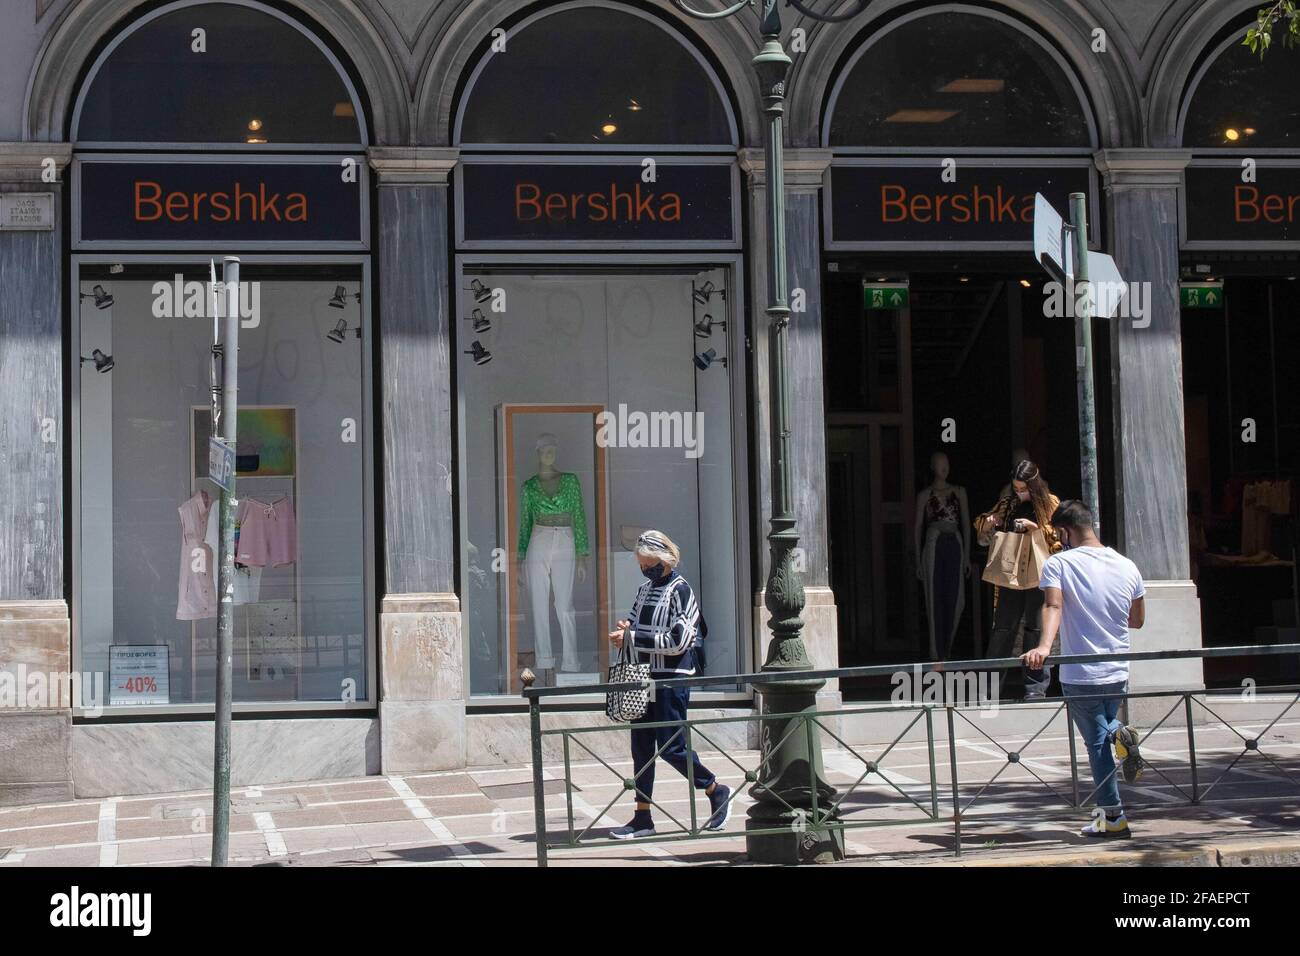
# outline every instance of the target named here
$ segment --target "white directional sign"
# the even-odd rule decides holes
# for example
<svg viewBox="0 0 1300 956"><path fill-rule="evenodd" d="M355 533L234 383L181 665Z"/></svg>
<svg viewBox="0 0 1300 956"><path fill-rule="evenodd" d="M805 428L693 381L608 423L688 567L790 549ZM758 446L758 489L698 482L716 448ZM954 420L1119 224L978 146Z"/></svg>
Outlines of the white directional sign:
<svg viewBox="0 0 1300 956"><path fill-rule="evenodd" d="M1033 240L1035 259L1058 281L1064 281L1067 276L1073 274L1073 251L1072 236L1064 230L1064 220L1042 193L1035 193L1035 200Z"/></svg>
<svg viewBox="0 0 1300 956"><path fill-rule="evenodd" d="M1064 220L1041 193L1035 193L1034 252L1041 265L1059 282L1068 283L1074 279L1074 238L1072 233L1064 229ZM1112 318L1129 288L1112 257L1103 253L1087 251L1088 279L1092 289L1092 299L1095 305L1095 318Z"/></svg>

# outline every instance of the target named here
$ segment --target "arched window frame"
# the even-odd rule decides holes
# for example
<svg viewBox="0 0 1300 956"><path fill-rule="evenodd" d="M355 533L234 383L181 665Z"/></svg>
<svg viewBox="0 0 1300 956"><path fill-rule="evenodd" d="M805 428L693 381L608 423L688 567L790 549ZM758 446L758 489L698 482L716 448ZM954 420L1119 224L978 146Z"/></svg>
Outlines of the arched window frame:
<svg viewBox="0 0 1300 956"><path fill-rule="evenodd" d="M733 105L716 71L696 46L682 33L652 14L636 8L601 0L576 0L538 10L506 29L506 43L547 17L572 10L599 8L641 18L664 32L669 40L676 43L694 57L711 84L723 107L726 117L730 142L726 144L604 144L599 147L602 152L677 152L734 154L739 144L739 133ZM479 58L469 76L457 105L453 128L453 145L471 151L514 153L533 152L592 152L591 144L509 143L465 142L462 135L463 124L473 97L474 89L483 71L495 55L490 50Z"/></svg>
<svg viewBox="0 0 1300 956"><path fill-rule="evenodd" d="M178 0L156 9L132 21L109 42L96 58L79 89L70 126L70 140L77 149L91 149L189 151L224 151L264 153L273 151L312 152L342 152L370 146L365 110L351 77L338 58L309 28L281 11L253 0ZM83 107L87 96L97 80L101 69L125 40L155 20L184 9L214 3L244 7L272 17L296 30L315 46L339 76L352 104L357 126L358 140L354 142L259 144L225 142L113 141L80 141L78 137Z"/></svg>
<svg viewBox="0 0 1300 956"><path fill-rule="evenodd" d="M935 154L983 154L996 153L1070 155L1090 155L1098 148L1100 140L1095 116L1089 99L1075 69L1060 51L1029 25L1010 15L997 11L961 3L951 3L913 11L893 20L868 36L839 71L823 112L820 142L824 148L833 148L837 154L890 153ZM1011 27L1026 36L1048 54L1067 80L1076 97L1087 127L1089 145L1079 147L1045 146L964 147L959 145L934 147L872 145L830 146L831 127L844 84L865 55L894 31L921 19L948 13L957 13L988 18Z"/></svg>
<svg viewBox="0 0 1300 956"><path fill-rule="evenodd" d="M1187 85L1179 106L1177 124L1177 138L1178 148L1191 149L1198 153L1214 153L1237 154L1247 149L1251 155L1296 155L1295 147L1258 147L1241 143L1233 145L1207 146L1186 144L1186 122L1193 102L1202 82L1210 70L1229 49L1241 45L1248 27L1244 25L1216 44L1207 55L1203 56ZM1286 51L1278 50L1275 55L1287 56Z"/></svg>

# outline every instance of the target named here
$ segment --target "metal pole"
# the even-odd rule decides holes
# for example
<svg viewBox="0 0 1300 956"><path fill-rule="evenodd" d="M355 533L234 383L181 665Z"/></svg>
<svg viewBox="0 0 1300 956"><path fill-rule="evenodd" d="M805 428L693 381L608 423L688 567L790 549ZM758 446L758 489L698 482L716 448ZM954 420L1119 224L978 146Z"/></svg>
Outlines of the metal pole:
<svg viewBox="0 0 1300 956"><path fill-rule="evenodd" d="M541 722L540 697L533 696L529 700L530 730L533 772L536 853L537 865L541 868L547 867L547 839ZM525 683L530 686L533 681L533 674L526 672ZM571 786L566 773L566 790ZM570 828L572 819L572 812L570 808Z"/></svg>
<svg viewBox="0 0 1300 956"><path fill-rule="evenodd" d="M1092 296L1088 275L1088 230L1085 193L1070 193L1070 215L1074 238L1074 278L1076 290L1082 287L1086 294L1075 294L1076 312L1077 385L1079 412L1079 425L1081 488L1083 499L1094 517L1094 527L1100 537L1101 517L1097 473L1096 412L1095 408L1092 331Z"/></svg>
<svg viewBox="0 0 1300 956"><path fill-rule="evenodd" d="M228 862L230 799L232 686L233 600L235 499L235 476L233 471L229 477L229 488L222 490L220 505L220 524L218 592L219 596L215 685L213 831L211 866L224 867ZM225 293L225 310L221 336L222 378L220 429L217 435L233 449L237 441L239 296L239 257L227 256L223 262L223 282Z"/></svg>

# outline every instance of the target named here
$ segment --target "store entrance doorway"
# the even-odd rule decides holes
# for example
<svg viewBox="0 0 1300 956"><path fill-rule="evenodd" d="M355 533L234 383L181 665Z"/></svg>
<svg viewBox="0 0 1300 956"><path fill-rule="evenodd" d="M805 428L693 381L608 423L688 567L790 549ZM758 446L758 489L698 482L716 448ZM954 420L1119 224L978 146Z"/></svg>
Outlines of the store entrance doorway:
<svg viewBox="0 0 1300 956"><path fill-rule="evenodd" d="M940 452L948 459L950 484L963 488L968 507L955 523L963 534L974 517L992 506L1005 486L1016 457L1025 453L1040 465L1054 492L1063 498L1079 495L1073 322L1047 313L1039 276L1006 272L1009 256L1000 269L905 271L895 263L844 262L825 276L824 336L831 583L837 604L841 666L855 666L983 657L991 624L992 590L980 580L985 555L972 532L963 540L967 561L955 563L964 576L960 582L925 581L923 552L933 457ZM898 309L871 308L863 282L907 282L908 300ZM932 654L927 586L945 595L953 633L934 635L937 652ZM845 693L860 697L887 696L891 684L883 679L845 683ZM1110 410L1099 393L1100 445L1108 449ZM1104 382L1108 366L1102 342L1098 379ZM1103 451L1102 475L1110 474L1108 453Z"/></svg>

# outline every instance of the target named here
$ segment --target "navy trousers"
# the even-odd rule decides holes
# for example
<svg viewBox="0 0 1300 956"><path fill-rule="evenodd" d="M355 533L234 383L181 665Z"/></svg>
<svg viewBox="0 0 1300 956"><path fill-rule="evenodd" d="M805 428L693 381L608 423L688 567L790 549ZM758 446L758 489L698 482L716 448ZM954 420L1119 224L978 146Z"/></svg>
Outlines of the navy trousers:
<svg viewBox="0 0 1300 956"><path fill-rule="evenodd" d="M635 772L640 769L636 782L638 801L648 802L652 798L655 776L655 762L653 758L657 748L663 748L659 755L680 773L689 778L697 789L707 789L716 779L703 765L694 751L687 751L684 727L638 727L643 724L686 719L690 688L656 688L655 698L650 701L645 716L631 723L631 749Z"/></svg>

